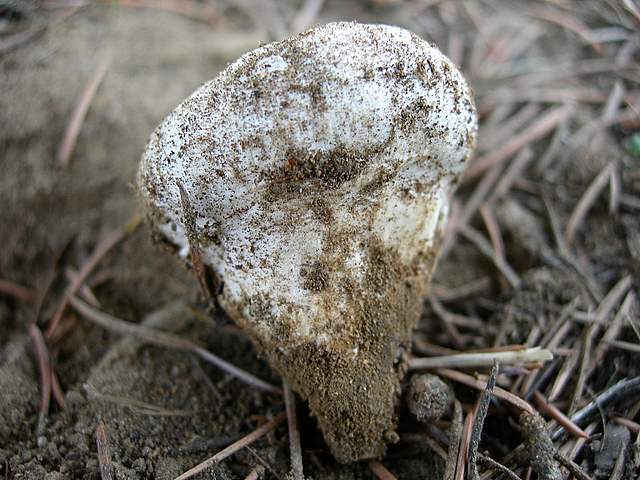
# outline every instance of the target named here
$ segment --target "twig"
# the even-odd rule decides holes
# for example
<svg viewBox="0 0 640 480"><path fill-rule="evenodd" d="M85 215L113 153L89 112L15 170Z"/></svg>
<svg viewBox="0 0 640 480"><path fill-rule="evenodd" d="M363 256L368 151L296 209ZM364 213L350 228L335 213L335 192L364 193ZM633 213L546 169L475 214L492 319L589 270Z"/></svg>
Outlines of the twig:
<svg viewBox="0 0 640 480"><path fill-rule="evenodd" d="M134 412L142 415L163 417L182 416L187 416L192 415L192 412L184 410L172 410L163 408L150 403L131 398L108 394L100 392L92 385L88 383L83 386L89 398L107 402L127 408Z"/></svg>
<svg viewBox="0 0 640 480"><path fill-rule="evenodd" d="M498 471L502 473L512 480L522 480L519 476L510 469L490 457L485 455L481 453L478 453L478 461L488 467Z"/></svg>
<svg viewBox="0 0 640 480"><path fill-rule="evenodd" d="M439 375L453 380L478 390L484 390L486 384L483 382L461 372L454 370L443 368L439 368L434 371ZM493 393L496 397L501 399L532 415L535 411L531 405L517 396L499 387L495 387Z"/></svg>
<svg viewBox="0 0 640 480"><path fill-rule="evenodd" d="M583 471L581 467L571 460L558 452L556 452L555 457L563 467L564 466L571 474L577 480L592 480L592 478Z"/></svg>
<svg viewBox="0 0 640 480"><path fill-rule="evenodd" d="M452 420L449 433L449 443L443 478L443 480L455 480L456 466L462 433L462 407L457 399L454 404L454 408Z"/></svg>
<svg viewBox="0 0 640 480"><path fill-rule="evenodd" d="M463 181L468 181L475 178L493 166L499 164L512 156L528 144L543 138L559 124L569 116L571 109L565 106L548 110L542 118L533 124L514 136L501 147L477 159L466 172L463 177Z"/></svg>
<svg viewBox="0 0 640 480"><path fill-rule="evenodd" d="M206 3L196 2L192 0L102 0L107 4L114 4L121 7L140 8L149 8L176 14L180 15L195 21L213 24L217 21L218 17L214 8L210 3Z"/></svg>
<svg viewBox="0 0 640 480"><path fill-rule="evenodd" d="M40 376L41 401L40 408L36 430L36 436L40 437L43 433L47 414L49 410L51 394L51 365L48 350L44 338L40 329L34 322L29 325L29 334L33 342Z"/></svg>
<svg viewBox="0 0 640 480"><path fill-rule="evenodd" d="M553 405L548 403L540 392L534 390L533 395L540 411L548 415L565 428L565 430L573 435L587 439L589 439L588 434L583 430L572 422L569 418L556 407Z"/></svg>
<svg viewBox="0 0 640 480"><path fill-rule="evenodd" d="M600 409L606 410L611 405L613 405L628 398L637 398L640 393L640 377L635 377L631 379L623 379L599 394L588 404L570 417L572 422L581 427L587 424L594 415L598 413ZM553 431L552 438L555 442L564 432L564 428L560 427Z"/></svg>
<svg viewBox="0 0 640 480"><path fill-rule="evenodd" d="M591 354L593 339L598 325L592 324L587 327L584 333L583 338L580 361L577 377L574 390L572 394L569 410L569 414L573 414L577 408L579 402L580 402L587 378L587 372Z"/></svg>
<svg viewBox="0 0 640 480"><path fill-rule="evenodd" d="M491 259L495 266L506 278L513 288L518 288L521 282L518 275L506 261L505 259L497 256L491 246L479 232L468 226L461 226L459 229L460 234L472 243L486 256Z"/></svg>
<svg viewBox="0 0 640 480"><path fill-rule="evenodd" d="M300 441L300 433L298 427L295 396L287 382L283 379L282 384L287 416L289 436L291 464L291 476L292 480L304 480L302 456Z"/></svg>
<svg viewBox="0 0 640 480"><path fill-rule="evenodd" d="M442 460L446 461L447 457L447 453L437 441L437 440L433 438L428 431L424 436L424 440L427 444Z"/></svg>
<svg viewBox="0 0 640 480"><path fill-rule="evenodd" d="M102 480L115 480L115 473L107 438L105 426L102 420L100 420L96 428L96 439L98 459Z"/></svg>
<svg viewBox="0 0 640 480"><path fill-rule="evenodd" d="M193 476L211 467L215 466L225 459L254 442L266 434L272 431L286 419L286 413L282 412L276 417L255 430L240 440L234 443L208 459L178 476L175 480L184 480Z"/></svg>
<svg viewBox="0 0 640 480"><path fill-rule="evenodd" d="M493 389L495 385L498 372L498 363L496 362L493 366L485 389L483 390L478 403L477 411L474 418L470 441L469 454L470 476L472 480L479 480L479 474L477 466L478 456L478 450L485 419L487 414Z"/></svg>
<svg viewBox="0 0 640 480"><path fill-rule="evenodd" d="M430 297L429 301L434 313L441 320L446 331L454 346L458 349L464 349L464 341L460 333L455 325L451 320L451 316L452 316L436 298Z"/></svg>
<svg viewBox="0 0 640 480"><path fill-rule="evenodd" d="M56 402L62 411L66 406L65 396L54 368L51 365L51 385L53 397Z"/></svg>
<svg viewBox="0 0 640 480"><path fill-rule="evenodd" d="M88 276L107 253L120 242L129 235L133 233L141 223L141 217L136 215L124 226L110 233L96 245L92 253L80 269L74 281L67 286L59 305L51 319L46 334L46 338L51 338L60 321L69 302L70 298L76 294L83 284Z"/></svg>
<svg viewBox="0 0 640 480"><path fill-rule="evenodd" d="M93 76L87 84L77 100L73 110L62 141L57 152L57 162L61 167L66 168L69 164L82 124L88 111L90 105L107 71L110 64L110 59L102 61L98 66Z"/></svg>
<svg viewBox="0 0 640 480"><path fill-rule="evenodd" d="M491 287L491 279L487 276L486 276L462 285L454 287L445 287L441 285L431 284L431 294L444 303L452 302L481 293L487 290Z"/></svg>
<svg viewBox="0 0 640 480"><path fill-rule="evenodd" d="M281 394L280 389L229 363L203 348L188 340L171 334L141 325L134 324L115 318L88 305L76 297L72 297L70 303L82 316L106 329L125 335L131 335L144 342L165 347L194 353L215 366L249 385L267 392Z"/></svg>
<svg viewBox="0 0 640 480"><path fill-rule="evenodd" d="M595 202L598 196L607 184L609 178L613 171L614 163L608 163L592 182L586 190L574 209L566 226L564 234L565 241L567 246L571 246L575 237L576 232L589 210Z"/></svg>
<svg viewBox="0 0 640 480"><path fill-rule="evenodd" d="M8 295L26 303L32 303L35 299L35 295L31 289L17 284L8 280L0 279L0 294Z"/></svg>
<svg viewBox="0 0 640 480"><path fill-rule="evenodd" d="M373 460L369 460L368 465L370 469L379 480L397 480L395 476L383 465L379 461L371 459Z"/></svg>
<svg viewBox="0 0 640 480"><path fill-rule="evenodd" d="M465 418L462 437L460 443L460 447L456 464L456 473L455 480L464 480L466 471L467 459L468 458L467 453L469 449L472 427L474 419L474 415L472 411L470 411Z"/></svg>
<svg viewBox="0 0 640 480"><path fill-rule="evenodd" d="M527 363L545 362L553 359L552 353L548 350L537 347L512 351L504 351L480 353L465 353L435 357L417 358L410 359L409 364L410 370L444 368L474 368L491 367L496 361L502 365L509 365Z"/></svg>
<svg viewBox="0 0 640 480"><path fill-rule="evenodd" d="M631 431L637 434L640 433L640 424L624 417L615 416L611 418L613 422L626 427Z"/></svg>

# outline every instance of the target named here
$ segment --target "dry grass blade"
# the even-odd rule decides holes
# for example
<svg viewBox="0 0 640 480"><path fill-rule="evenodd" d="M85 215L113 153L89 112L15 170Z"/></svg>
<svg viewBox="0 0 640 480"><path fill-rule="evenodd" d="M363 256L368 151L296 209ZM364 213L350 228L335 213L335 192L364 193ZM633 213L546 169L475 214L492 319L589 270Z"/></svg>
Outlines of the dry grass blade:
<svg viewBox="0 0 640 480"><path fill-rule="evenodd" d="M586 190L574 209L566 226L564 234L565 243L568 247L573 243L577 230L583 221L588 211L594 204L601 191L605 188L614 170L614 163L608 163L592 182Z"/></svg>
<svg viewBox="0 0 640 480"><path fill-rule="evenodd" d="M487 414L493 389L494 389L498 372L498 364L494 362L486 387L483 391L478 402L478 406L473 423L470 440L469 455L470 476L472 480L479 480L479 474L477 466L478 456L478 450L485 419Z"/></svg>
<svg viewBox="0 0 640 480"><path fill-rule="evenodd" d="M439 368L435 370L436 374L450 379L481 391L485 390L486 383L471 376L458 371L444 368ZM534 414L535 411L530 404L519 397L499 387L495 387L493 393L496 397L507 402L516 407L530 414Z"/></svg>
<svg viewBox="0 0 640 480"><path fill-rule="evenodd" d="M123 227L112 232L98 243L89 257L80 269L73 282L69 284L64 293L59 305L51 319L46 334L46 338L51 338L57 327L71 298L78 292L89 275L97 265L108 252L125 238L136 230L142 220L140 216L136 215Z"/></svg>
<svg viewBox="0 0 640 480"><path fill-rule="evenodd" d="M304 480L302 454L300 440L300 433L298 426L295 396L287 382L283 380L283 391L286 409L288 425L291 463L291 476L292 480Z"/></svg>
<svg viewBox="0 0 640 480"><path fill-rule="evenodd" d="M557 423L565 428L565 430L575 436L587 439L589 439L589 435L583 430L572 422L569 418L556 407L553 405L548 403L541 393L534 390L533 395L540 411L545 414L554 419Z"/></svg>
<svg viewBox="0 0 640 480"><path fill-rule="evenodd" d="M96 428L96 439L98 459L100 470L102 480L115 480L115 472L111 457L110 449L108 443L105 426L102 420L100 420Z"/></svg>
<svg viewBox="0 0 640 480"><path fill-rule="evenodd" d="M495 165L499 164L512 156L527 145L544 137L569 116L571 109L564 106L553 109L547 111L545 115L532 125L517 134L499 148L479 158L468 168L463 177L463 181L469 181L477 177L485 171Z"/></svg>
<svg viewBox="0 0 640 480"><path fill-rule="evenodd" d="M193 476L211 467L215 466L222 461L240 450L254 442L266 434L272 431L286 419L286 413L282 412L276 417L263 425L249 434L198 465L178 476L175 480L184 480Z"/></svg>
<svg viewBox="0 0 640 480"><path fill-rule="evenodd" d="M73 110L62 141L57 152L57 162L62 167L68 167L83 122L92 101L107 71L110 64L110 60L103 60L98 66L94 74L78 98Z"/></svg>
<svg viewBox="0 0 640 480"><path fill-rule="evenodd" d="M480 368L492 366L496 362L505 365L545 362L553 359L553 354L548 350L537 347L512 351L481 352L475 353L465 353L423 358L410 358L409 365L410 370L444 368Z"/></svg>
<svg viewBox="0 0 640 480"><path fill-rule="evenodd" d="M395 475L394 475L383 465L379 461L375 460L369 460L368 465L370 469L379 480L397 480Z"/></svg>
<svg viewBox="0 0 640 480"><path fill-rule="evenodd" d="M82 316L108 330L125 335L131 335L141 341L160 346L194 353L215 366L249 385L267 392L281 394L280 389L229 363L203 348L186 339L151 328L130 323L113 317L90 306L76 297L72 297L70 303Z"/></svg>
<svg viewBox="0 0 640 480"><path fill-rule="evenodd" d="M8 280L0 279L0 294L8 295L26 303L32 303L35 299L35 295L31 289L17 284Z"/></svg>
<svg viewBox="0 0 640 480"><path fill-rule="evenodd" d="M517 289L522 282L517 274L504 258L499 257L495 252L489 242L476 230L468 226L460 226L459 229L460 234L472 243L486 256L493 262L495 266L505 277L512 287Z"/></svg>
<svg viewBox="0 0 640 480"><path fill-rule="evenodd" d="M41 436L43 432L47 415L49 410L51 395L51 365L49 357L49 353L46 345L44 337L40 329L34 322L29 325L29 334L33 342L40 376L41 400L37 426L36 427L36 436Z"/></svg>

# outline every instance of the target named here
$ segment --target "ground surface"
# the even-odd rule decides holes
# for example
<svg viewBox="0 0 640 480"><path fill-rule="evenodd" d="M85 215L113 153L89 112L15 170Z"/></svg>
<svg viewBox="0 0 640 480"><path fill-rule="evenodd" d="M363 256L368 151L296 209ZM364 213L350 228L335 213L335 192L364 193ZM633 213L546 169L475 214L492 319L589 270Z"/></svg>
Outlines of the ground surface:
<svg viewBox="0 0 640 480"><path fill-rule="evenodd" d="M538 406L532 392L537 390L570 416L620 380L638 377L638 286L640 282L640 161L632 143L640 123L639 13L635 2L359 1L327 1L318 14L305 14L300 2L192 2L114 1L69 8L82 2L0 1L0 278L12 283L0 283L0 473L8 478L100 478L95 429L102 421L117 478L173 478L285 409L280 396L260 393L189 354L124 338L87 322L68 307L55 334L45 342L64 396L64 409L52 399L46 417L39 416L41 387L31 328L39 298L44 298L37 325L45 332L74 270L84 266L95 246L138 211L131 184L149 133L178 102L243 52L311 23L353 19L402 25L439 45L462 69L476 93L481 122L476 165L457 194L450 235L415 342L417 356L514 344L550 347L557 359L540 369L502 368L498 384ZM234 364L276 385L279 381L253 352L250 342L222 317L203 314L194 277L152 242L144 225L114 246L87 279L103 311L127 321L146 323L194 340ZM554 443L594 478L616 476L615 459L623 452L620 478L638 478L638 392L627 389L620 400L602 407L603 418L590 418L582 425L593 437L582 449L572 436ZM446 463L427 445L426 430L433 439L457 423L449 414L433 428L419 425L402 405L400 409L400 440L381 461L399 478L443 478ZM199 478L243 478L258 465L268 465L266 478L284 478L289 468L289 445L284 427ZM304 407L299 405L305 473L314 478L373 478L367 464L341 466L332 461ZM499 460L524 440L515 412L500 402L490 408L480 447ZM107 70L87 113L66 166L56 156L79 95L103 64ZM478 392L452 382L467 418L473 414ZM531 463L527 458L508 458L503 461L524 478Z"/></svg>

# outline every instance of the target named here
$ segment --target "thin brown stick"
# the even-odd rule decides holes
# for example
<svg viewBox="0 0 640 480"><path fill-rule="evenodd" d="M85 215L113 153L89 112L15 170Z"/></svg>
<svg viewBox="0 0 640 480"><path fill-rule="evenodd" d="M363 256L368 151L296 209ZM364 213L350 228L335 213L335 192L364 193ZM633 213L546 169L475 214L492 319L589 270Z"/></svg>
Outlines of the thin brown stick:
<svg viewBox="0 0 640 480"><path fill-rule="evenodd" d="M283 391L287 416L290 448L291 468L291 478L294 480L304 480L302 454L300 440L300 433L298 426L295 396L287 382L283 379Z"/></svg>
<svg viewBox="0 0 640 480"><path fill-rule="evenodd" d="M613 422L626 427L631 431L637 434L640 433L640 424L624 417L615 416L611 418Z"/></svg>
<svg viewBox="0 0 640 480"><path fill-rule="evenodd" d="M96 428L96 439L98 459L102 480L115 480L115 472L111 457L105 426L102 420L100 420Z"/></svg>
<svg viewBox="0 0 640 480"><path fill-rule="evenodd" d="M602 46L595 42L591 36L589 28L576 18L570 15L557 10L548 5L547 7L535 8L530 8L526 14L539 19L556 24L575 33L586 43L591 46L596 53L600 55L604 53Z"/></svg>
<svg viewBox="0 0 640 480"><path fill-rule="evenodd" d="M491 287L491 281L490 277L486 276L459 286L451 287L447 287L433 283L432 283L430 288L432 295L442 302L446 303L455 301L481 293L487 290Z"/></svg>
<svg viewBox="0 0 640 480"><path fill-rule="evenodd" d="M569 116L571 110L567 107L563 106L548 110L544 116L532 125L524 129L513 137L499 148L477 159L464 174L463 181L469 181L477 177L488 169L495 165L499 164L511 157L525 146L544 137Z"/></svg>
<svg viewBox="0 0 640 480"><path fill-rule="evenodd" d="M437 441L437 440L432 437L430 433L427 432L424 437L424 440L427 444L441 459L446 461L447 453Z"/></svg>
<svg viewBox="0 0 640 480"><path fill-rule="evenodd" d="M284 422L287 417L286 412L282 412L276 417L250 433L248 435L227 447L215 455L178 476L175 480L184 480L193 476L207 469L215 466L225 459L249 445L268 433Z"/></svg>
<svg viewBox="0 0 640 480"><path fill-rule="evenodd" d="M40 376L40 382L41 398L39 415L36 430L36 436L40 437L43 433L47 414L49 410L51 395L51 365L49 357L49 353L44 338L40 329L35 323L31 323L28 328L30 336L33 342Z"/></svg>
<svg viewBox="0 0 640 480"><path fill-rule="evenodd" d="M512 480L522 480L517 474L507 467L498 462L490 457L481 453L478 453L478 459L479 463L481 463L494 470L496 470L505 475Z"/></svg>
<svg viewBox="0 0 640 480"><path fill-rule="evenodd" d="M464 341L460 333L454 323L451 319L451 315L438 300L434 298L430 298L430 304L434 313L442 322L443 326L445 329L454 346L458 349L464 349Z"/></svg>
<svg viewBox="0 0 640 480"><path fill-rule="evenodd" d="M574 423L566 415L553 405L547 402L543 395L539 391L534 391L533 395L540 411L552 418L560 425L564 427L566 431L573 435L587 439L589 439L588 434L582 429Z"/></svg>
<svg viewBox="0 0 640 480"><path fill-rule="evenodd" d="M30 289L5 279L0 279L0 294L8 295L26 303L32 303L35 299L35 293Z"/></svg>
<svg viewBox="0 0 640 480"><path fill-rule="evenodd" d="M491 207L486 202L480 206L480 214L490 238L494 250L497 256L504 258L505 254L505 247L500 228Z"/></svg>
<svg viewBox="0 0 640 480"><path fill-rule="evenodd" d="M108 330L125 335L131 335L141 341L160 346L194 353L215 366L249 385L271 393L282 394L280 389L229 363L205 349L186 339L152 328L130 323L113 317L90 306L76 297L71 297L70 304L84 317Z"/></svg>
<svg viewBox="0 0 640 480"><path fill-rule="evenodd" d="M113 4L121 7L154 9L171 13L177 14L189 19L210 24L215 24L218 19L218 16L215 9L211 3L206 3L196 2L192 0L102 0L107 4Z"/></svg>
<svg viewBox="0 0 640 480"><path fill-rule="evenodd" d="M461 441L456 464L456 471L455 480L464 480L465 477L467 461L472 429L474 421L474 414L471 410L467 415L465 419Z"/></svg>
<svg viewBox="0 0 640 480"><path fill-rule="evenodd" d="M391 473L387 468L378 461L373 459L369 460L368 465L370 469L379 480L397 480L396 476Z"/></svg>
<svg viewBox="0 0 640 480"><path fill-rule="evenodd" d="M558 462L567 469L576 480L592 480L592 478L582 470L582 468L570 459L562 455L558 452L556 452L555 457Z"/></svg>
<svg viewBox="0 0 640 480"><path fill-rule="evenodd" d="M98 66L94 74L83 90L78 98L74 107L62 141L57 152L57 162L61 167L66 168L69 164L78 136L87 113L93 99L101 83L104 78L110 64L110 59L102 61Z"/></svg>
<svg viewBox="0 0 640 480"><path fill-rule="evenodd" d="M564 234L565 244L570 247L575 237L577 231L589 210L594 204L597 198L608 182L614 167L614 163L610 163L605 166L588 187L574 209L566 226Z"/></svg>
<svg viewBox="0 0 640 480"><path fill-rule="evenodd" d="M109 234L96 245L92 253L80 269L74 281L67 286L59 305L51 319L46 334L46 338L51 338L55 331L71 298L75 295L82 286L88 276L108 252L125 238L136 230L142 220L140 216L136 215L123 227L117 229Z"/></svg>
<svg viewBox="0 0 640 480"><path fill-rule="evenodd" d="M443 368L439 368L435 370L436 374L450 379L481 391L485 390L486 383L461 372L454 370ZM493 394L498 398L505 401L518 408L532 415L535 413L535 409L527 402L519 397L501 388L496 386L493 391Z"/></svg>
<svg viewBox="0 0 640 480"><path fill-rule="evenodd" d="M476 246L480 251L482 253L492 261L495 266L505 277L512 287L517 289L521 285L521 280L517 274L507 262L504 258L499 257L495 252L487 240L476 230L468 226L461 226L459 229L460 234Z"/></svg>
<svg viewBox="0 0 640 480"><path fill-rule="evenodd" d="M443 480L454 480L456 473L456 467L463 427L462 420L462 408L460 402L455 400L452 421L449 431L449 443L443 478Z"/></svg>
<svg viewBox="0 0 640 480"><path fill-rule="evenodd" d="M52 365L51 370L51 381L52 391L53 397L56 402L61 410L64 410L66 407L66 403L64 393L59 381L58 377Z"/></svg>

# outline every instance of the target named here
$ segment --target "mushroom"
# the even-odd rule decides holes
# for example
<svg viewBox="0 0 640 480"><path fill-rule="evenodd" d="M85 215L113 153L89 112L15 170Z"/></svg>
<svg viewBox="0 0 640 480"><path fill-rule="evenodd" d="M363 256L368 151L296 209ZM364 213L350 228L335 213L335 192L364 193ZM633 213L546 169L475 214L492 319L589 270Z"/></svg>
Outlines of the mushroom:
<svg viewBox="0 0 640 480"><path fill-rule="evenodd" d="M470 91L458 69L437 49L410 32L398 27L341 22L324 25L246 53L181 103L153 133L140 162L137 184L145 211L156 237L174 246L176 253L187 261L191 249L197 251L199 260L218 281L216 299L229 315L251 338L257 349L308 404L332 453L341 463L383 455L386 442L396 440L395 411L411 339L442 239L451 193L474 148L478 121Z"/></svg>

